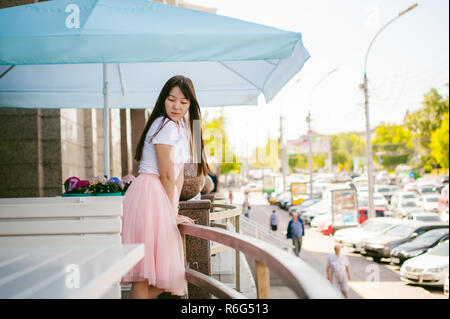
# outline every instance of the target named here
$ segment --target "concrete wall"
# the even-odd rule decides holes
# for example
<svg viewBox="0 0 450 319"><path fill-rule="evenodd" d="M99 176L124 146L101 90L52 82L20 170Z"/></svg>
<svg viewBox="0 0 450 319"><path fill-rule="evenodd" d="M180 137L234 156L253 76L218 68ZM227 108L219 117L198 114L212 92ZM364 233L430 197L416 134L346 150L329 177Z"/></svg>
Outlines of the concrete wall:
<svg viewBox="0 0 450 319"><path fill-rule="evenodd" d="M60 181L61 177L61 152L59 110L28 110L8 108L4 109L0 108L0 180L0 197L23 197L46 196L54 196L61 193Z"/></svg>

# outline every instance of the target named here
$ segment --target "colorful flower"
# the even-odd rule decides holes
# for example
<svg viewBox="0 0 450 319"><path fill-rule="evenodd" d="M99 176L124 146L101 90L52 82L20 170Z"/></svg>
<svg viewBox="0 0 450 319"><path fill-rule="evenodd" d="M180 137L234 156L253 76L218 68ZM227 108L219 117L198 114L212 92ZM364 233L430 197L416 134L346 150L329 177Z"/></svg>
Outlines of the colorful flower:
<svg viewBox="0 0 450 319"><path fill-rule="evenodd" d="M107 182L119 184L121 184L121 182L119 178L115 177L111 177Z"/></svg>
<svg viewBox="0 0 450 319"><path fill-rule="evenodd" d="M64 183L64 185L66 192L70 192L74 190L77 184L80 180L79 178L75 177L69 177Z"/></svg>
<svg viewBox="0 0 450 319"><path fill-rule="evenodd" d="M133 175L131 174L127 174L129 175L124 176L122 180L124 184L129 184L135 180L137 178Z"/></svg>
<svg viewBox="0 0 450 319"><path fill-rule="evenodd" d="M76 188L80 190L84 188L89 186L90 182L87 180L79 180L76 185Z"/></svg>
<svg viewBox="0 0 450 319"><path fill-rule="evenodd" d="M107 181L105 177L100 175L98 176L97 176L93 178L93 182L97 182L101 184L106 184Z"/></svg>

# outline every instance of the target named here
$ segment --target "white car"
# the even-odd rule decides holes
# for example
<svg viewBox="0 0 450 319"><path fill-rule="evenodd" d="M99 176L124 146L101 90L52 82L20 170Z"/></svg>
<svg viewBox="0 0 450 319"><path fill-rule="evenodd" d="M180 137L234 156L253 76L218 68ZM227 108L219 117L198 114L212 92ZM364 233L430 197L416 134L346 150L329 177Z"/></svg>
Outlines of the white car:
<svg viewBox="0 0 450 319"><path fill-rule="evenodd" d="M389 175L387 171L380 171L376 176L376 181L382 183L389 183L390 179Z"/></svg>
<svg viewBox="0 0 450 319"><path fill-rule="evenodd" d="M388 201L387 200L384 196L379 193L374 193L373 198L375 207L384 207L387 209L389 205ZM358 202L360 203L364 203L368 201L368 194L366 193L359 193L358 196Z"/></svg>
<svg viewBox="0 0 450 319"><path fill-rule="evenodd" d="M404 217L412 213L418 213L423 212L423 209L419 206L418 205L416 201L407 200L399 203L393 210L398 214Z"/></svg>
<svg viewBox="0 0 450 319"><path fill-rule="evenodd" d="M323 200L311 206L306 209L306 211L302 212L300 217L305 224L306 225L311 225L311 223L316 216L323 215L329 215L331 211L331 204L327 201Z"/></svg>
<svg viewBox="0 0 450 319"><path fill-rule="evenodd" d="M393 207L397 206L399 202L408 201L406 200L418 201L419 199L418 195L416 193L412 192L401 192L393 195L391 199L391 206Z"/></svg>
<svg viewBox="0 0 450 319"><path fill-rule="evenodd" d="M418 185L418 192L421 196L434 195L439 195L438 188L436 185L428 184L424 184L422 185Z"/></svg>
<svg viewBox="0 0 450 319"><path fill-rule="evenodd" d="M432 212L438 212L439 196L438 194L434 195L429 195L423 196L419 199L418 204L425 210L423 211Z"/></svg>
<svg viewBox="0 0 450 319"><path fill-rule="evenodd" d="M313 218L313 219L311 222L311 227L316 228L318 227L320 223L326 220L331 220L332 218L331 212L327 212L326 214L320 214Z"/></svg>
<svg viewBox="0 0 450 319"><path fill-rule="evenodd" d="M405 185L404 184L403 191L406 192L413 192L418 193L418 187L416 183L409 183Z"/></svg>
<svg viewBox="0 0 450 319"><path fill-rule="evenodd" d="M373 195L374 201L374 206L379 207L386 207L386 209L389 205L388 200L382 194L378 193L374 193L374 197Z"/></svg>
<svg viewBox="0 0 450 319"><path fill-rule="evenodd" d="M424 213L412 213L403 218L415 221L441 221L440 215L436 213L432 213L426 212Z"/></svg>
<svg viewBox="0 0 450 319"><path fill-rule="evenodd" d="M448 240L434 247L425 254L406 260L400 268L400 276L401 280L407 283L411 283L429 286L443 286L446 278L448 277L449 271L449 242Z"/></svg>
<svg viewBox="0 0 450 319"><path fill-rule="evenodd" d="M374 236L378 235L400 223L401 221L400 219L389 217L376 217L368 220L356 227L348 228L339 230L334 233L334 238L336 242L340 243L345 246L353 248L356 253L361 251L363 242L367 239Z"/></svg>
<svg viewBox="0 0 450 319"><path fill-rule="evenodd" d="M376 185L374 188L374 192L383 195L385 199L386 198L387 202L388 200L389 202L394 194L395 190L391 185Z"/></svg>

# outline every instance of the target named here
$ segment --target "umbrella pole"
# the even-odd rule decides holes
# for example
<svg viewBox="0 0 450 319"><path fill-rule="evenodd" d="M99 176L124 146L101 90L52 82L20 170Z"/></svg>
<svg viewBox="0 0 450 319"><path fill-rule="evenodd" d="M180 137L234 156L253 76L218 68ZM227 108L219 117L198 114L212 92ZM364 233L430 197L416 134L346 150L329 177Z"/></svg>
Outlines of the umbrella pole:
<svg viewBox="0 0 450 319"><path fill-rule="evenodd" d="M104 124L104 174L109 180L110 174L110 161L109 136L110 136L109 132L110 128L109 113L109 98L110 94L109 77L109 64L103 64L103 73L104 83L103 87L104 103L104 118L103 116Z"/></svg>

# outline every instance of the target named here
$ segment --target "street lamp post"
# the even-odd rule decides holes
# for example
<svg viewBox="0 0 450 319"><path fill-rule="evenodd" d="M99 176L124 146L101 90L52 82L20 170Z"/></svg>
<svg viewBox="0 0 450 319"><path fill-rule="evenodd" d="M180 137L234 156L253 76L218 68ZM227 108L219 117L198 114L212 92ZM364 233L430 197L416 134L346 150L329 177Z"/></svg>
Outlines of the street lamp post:
<svg viewBox="0 0 450 319"><path fill-rule="evenodd" d="M375 218L375 212L373 198L373 188L374 184L373 177L373 162L371 148L371 141L369 119L369 95L368 91L367 66L367 61L370 50L375 40L382 31L389 25L406 13L417 7L419 5L416 3L405 10L399 13L396 17L392 19L383 26L376 34L372 40L367 50L365 58L364 71L364 77L363 82L359 87L364 90L365 102L364 104L365 108L366 132L366 159L367 163L368 185L368 218Z"/></svg>

